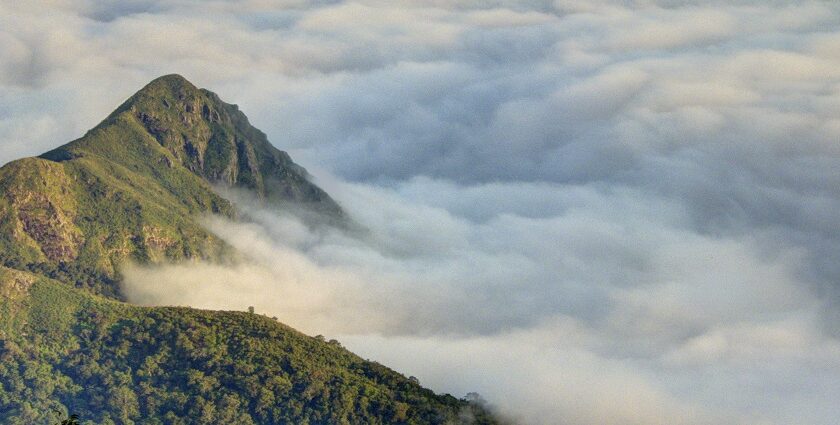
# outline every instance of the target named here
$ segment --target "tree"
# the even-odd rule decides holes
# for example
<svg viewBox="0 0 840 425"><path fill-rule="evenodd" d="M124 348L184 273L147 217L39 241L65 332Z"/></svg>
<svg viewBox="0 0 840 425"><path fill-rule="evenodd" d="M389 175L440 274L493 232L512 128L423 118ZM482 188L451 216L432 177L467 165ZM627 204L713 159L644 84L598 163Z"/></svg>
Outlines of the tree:
<svg viewBox="0 0 840 425"><path fill-rule="evenodd" d="M80 425L79 418L80 417L76 414L71 414L69 417L64 419L59 422L58 422L54 425ZM64 414L58 411L57 412L60 419L62 415Z"/></svg>

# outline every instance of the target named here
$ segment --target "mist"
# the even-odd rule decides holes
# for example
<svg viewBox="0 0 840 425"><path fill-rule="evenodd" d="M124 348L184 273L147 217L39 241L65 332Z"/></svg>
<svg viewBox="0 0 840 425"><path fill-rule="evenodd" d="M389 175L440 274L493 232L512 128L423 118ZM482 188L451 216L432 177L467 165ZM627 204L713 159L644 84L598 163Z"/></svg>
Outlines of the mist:
<svg viewBox="0 0 840 425"><path fill-rule="evenodd" d="M290 215L229 192L248 219L242 223L204 216L204 225L243 253L241 260L228 265L191 263L126 268L125 293L137 303L245 310L248 306L308 333L335 338L355 352L416 377L430 388L460 396L474 390L525 424L609 424L833 424L840 415L840 351L837 321L840 317L840 143L840 6L830 2L501 0L495 1L169 1L20 3L0 0L0 163L40 153L80 136L151 78L175 72L237 104L277 147L291 153L367 232L355 234L312 228Z"/></svg>
<svg viewBox="0 0 840 425"><path fill-rule="evenodd" d="M770 254L755 237L716 237L689 230L690 214L662 199L633 192L540 184L493 184L447 189L456 205L468 198L473 206L494 204L495 213L466 217L440 197L441 188L452 184L423 178L385 189L333 179L323 182L366 232L353 233L309 227L294 217L234 194L246 222L207 217L204 224L245 256L236 265L186 264L126 269L124 292L132 302L149 305L187 305L200 308L245 310L248 306L310 334L336 338L353 351L393 367L435 389L461 396L476 390L505 413L527 423L617 424L674 423L772 423L799 420L812 411L814 424L830 418L831 399L840 392L836 379L840 345L822 330L826 304L797 276L807 257L796 248ZM789 394L792 387L808 397L779 400L766 394ZM492 202L507 193L521 198L507 206ZM528 210L530 217L513 211Z"/></svg>

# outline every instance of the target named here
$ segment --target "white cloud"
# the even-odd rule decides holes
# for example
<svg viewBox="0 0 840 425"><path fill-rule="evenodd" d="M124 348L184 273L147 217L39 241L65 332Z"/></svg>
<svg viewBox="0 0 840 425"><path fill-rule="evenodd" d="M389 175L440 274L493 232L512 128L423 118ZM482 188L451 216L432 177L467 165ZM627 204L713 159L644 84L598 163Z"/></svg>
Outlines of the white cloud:
<svg viewBox="0 0 840 425"><path fill-rule="evenodd" d="M244 262L231 266L195 264L126 269L125 291L131 301L155 305L183 304L216 309L244 309L250 305L309 333L336 337L351 348L415 376L434 388L460 394L477 390L525 423L775 423L794 416L801 402L772 405L759 394L786 392L792 378L796 385L837 375L839 342L823 333L819 316L824 305L797 276L805 261L799 249L767 253L751 236L720 238L686 230L687 212L670 201L629 190L519 183L464 187L421 177L389 189L329 180L327 186L369 232L355 238L338 232L312 232L294 219L241 202L252 221L241 225L210 217L206 225L246 255ZM810 408L823 406L840 388L830 383L826 394L805 403ZM493 204L506 193L515 194L511 203ZM829 374L819 377L805 370L813 367ZM758 402L768 405L762 412L751 408ZM703 390L690 390L698 378ZM827 419L818 415L812 418L816 424Z"/></svg>
<svg viewBox="0 0 840 425"><path fill-rule="evenodd" d="M202 264L130 269L128 287L137 301L240 309L251 304L309 332L339 335L351 348L416 375L436 389L459 393L476 390L535 423L832 423L838 414L837 319L840 315L840 267L834 259L840 248L840 143L840 76L839 7L829 2L790 2L590 1L212 1L184 1L0 3L0 162L39 153L81 135L144 83L161 74L176 72L238 104L278 147L291 150L354 215L373 230L367 240L310 232L294 220L255 210L253 224L229 224L210 219L207 225L248 253L248 261L230 267ZM167 282L168 295L145 281Z"/></svg>

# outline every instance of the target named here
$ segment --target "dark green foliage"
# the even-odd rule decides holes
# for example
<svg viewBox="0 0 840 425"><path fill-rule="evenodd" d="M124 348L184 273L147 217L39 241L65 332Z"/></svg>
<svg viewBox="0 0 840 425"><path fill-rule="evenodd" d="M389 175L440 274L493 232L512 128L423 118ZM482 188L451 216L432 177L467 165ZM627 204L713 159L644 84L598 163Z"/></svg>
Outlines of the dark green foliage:
<svg viewBox="0 0 840 425"><path fill-rule="evenodd" d="M466 412L478 423L495 423L481 406L446 395L437 395L409 379L381 365L361 359L337 345L309 337L262 315L239 312L214 312L183 308L142 308L98 298L53 281L9 270L0 273L2 290L20 292L4 298L0 306L8 314L0 318L2 329L18 331L0 339L0 423L23 424L51 423L50 412L71 410L92 423L197 424L314 424L457 423ZM30 282L22 285L15 280Z"/></svg>
<svg viewBox="0 0 840 425"><path fill-rule="evenodd" d="M68 418L64 419L54 425L80 425L79 418L80 417L76 414L71 414Z"/></svg>

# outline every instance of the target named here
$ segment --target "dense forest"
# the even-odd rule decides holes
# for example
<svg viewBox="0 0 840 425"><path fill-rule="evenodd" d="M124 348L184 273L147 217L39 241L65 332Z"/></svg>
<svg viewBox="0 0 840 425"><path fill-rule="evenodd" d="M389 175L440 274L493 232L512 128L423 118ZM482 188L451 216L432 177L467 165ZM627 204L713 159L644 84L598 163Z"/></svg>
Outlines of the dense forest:
<svg viewBox="0 0 840 425"><path fill-rule="evenodd" d="M262 315L245 312L215 312L184 308L146 308L104 299L35 275L3 268L0 272L0 394L0 423L25 425L55 423L55 411L77 413L83 424L226 424L495 423L481 404L431 392L416 382L377 363L366 361L342 348L338 342L307 336Z"/></svg>

